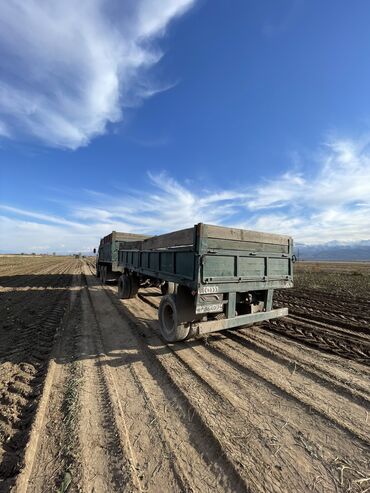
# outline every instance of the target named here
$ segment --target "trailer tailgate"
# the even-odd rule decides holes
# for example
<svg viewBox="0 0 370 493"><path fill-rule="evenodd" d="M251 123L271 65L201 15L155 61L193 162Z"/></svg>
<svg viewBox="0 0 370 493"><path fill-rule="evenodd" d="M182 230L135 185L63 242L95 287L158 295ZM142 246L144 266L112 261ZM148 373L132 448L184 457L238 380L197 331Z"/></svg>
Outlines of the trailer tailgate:
<svg viewBox="0 0 370 493"><path fill-rule="evenodd" d="M291 275L291 261L289 257L282 258L270 257L266 255L260 256L240 255L235 254L231 255L221 255L207 254L202 256L202 283L209 283L239 282L252 281L261 281L281 279L285 279Z"/></svg>
<svg viewBox="0 0 370 493"><path fill-rule="evenodd" d="M289 279L292 274L292 240L289 236L273 234L208 225L203 225L202 233L203 243L201 265L201 283L208 283L243 282L254 281L281 280Z"/></svg>

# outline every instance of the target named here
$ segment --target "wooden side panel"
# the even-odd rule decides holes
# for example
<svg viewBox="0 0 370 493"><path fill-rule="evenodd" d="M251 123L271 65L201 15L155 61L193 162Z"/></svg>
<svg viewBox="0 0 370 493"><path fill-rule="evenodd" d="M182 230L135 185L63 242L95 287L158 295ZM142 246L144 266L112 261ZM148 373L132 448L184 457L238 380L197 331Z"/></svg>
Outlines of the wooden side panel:
<svg viewBox="0 0 370 493"><path fill-rule="evenodd" d="M177 247L186 246L192 246L194 243L194 228L189 228L183 230L177 231L170 233L151 237L147 237L147 239L135 241L136 240L128 241L121 241L120 245L120 249L129 250L158 250Z"/></svg>
<svg viewBox="0 0 370 493"><path fill-rule="evenodd" d="M149 238L150 238L150 236L139 234L120 232L113 231L108 235L107 235L100 240L100 245L111 243L115 241L128 241L143 240Z"/></svg>
<svg viewBox="0 0 370 493"><path fill-rule="evenodd" d="M225 240L229 240L247 242L262 243L266 243L274 245L288 245L290 237L289 236L265 233L258 232L247 230L217 226L209 225L204 224L203 227L204 235L210 238Z"/></svg>
<svg viewBox="0 0 370 493"><path fill-rule="evenodd" d="M157 236L151 237L141 242L141 249L146 250L163 249L167 248L193 245L194 241L194 227L174 232Z"/></svg>
<svg viewBox="0 0 370 493"><path fill-rule="evenodd" d="M142 240L146 239L151 237L150 236L146 235L130 233L120 232L113 231L112 234L114 240L119 241L131 241Z"/></svg>
<svg viewBox="0 0 370 493"><path fill-rule="evenodd" d="M133 240L131 241L120 241L119 245L119 249L124 250L141 250L142 240L135 241Z"/></svg>
<svg viewBox="0 0 370 493"><path fill-rule="evenodd" d="M282 253L289 254L289 244L276 244L266 243L250 242L234 240L230 240L214 238L207 238L207 248L210 250L231 250L255 252L270 253Z"/></svg>

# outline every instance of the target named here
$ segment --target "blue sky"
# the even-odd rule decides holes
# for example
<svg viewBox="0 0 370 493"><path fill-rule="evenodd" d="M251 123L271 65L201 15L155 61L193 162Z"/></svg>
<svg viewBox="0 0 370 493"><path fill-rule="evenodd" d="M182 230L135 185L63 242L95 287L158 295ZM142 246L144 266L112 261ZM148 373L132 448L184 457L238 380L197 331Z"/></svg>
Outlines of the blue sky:
<svg viewBox="0 0 370 493"><path fill-rule="evenodd" d="M154 234L186 227L201 221L293 235L297 242L316 243L332 241L349 242L370 239L370 40L369 35L370 3L366 0L349 1L287 0L94 0L80 3L77 11L73 0L40 2L8 0L0 5L0 251L66 252L93 249L99 238L113 229Z"/></svg>

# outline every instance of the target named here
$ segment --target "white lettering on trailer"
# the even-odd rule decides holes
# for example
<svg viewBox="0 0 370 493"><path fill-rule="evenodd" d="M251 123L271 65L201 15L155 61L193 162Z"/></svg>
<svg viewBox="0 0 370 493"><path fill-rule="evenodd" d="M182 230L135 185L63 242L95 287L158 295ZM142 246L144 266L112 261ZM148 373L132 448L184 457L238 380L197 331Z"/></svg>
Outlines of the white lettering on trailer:
<svg viewBox="0 0 370 493"><path fill-rule="evenodd" d="M209 294L218 293L219 291L219 286L203 286L199 288L199 294Z"/></svg>
<svg viewBox="0 0 370 493"><path fill-rule="evenodd" d="M221 303L219 304L213 304L201 305L197 305L196 309L196 313L198 314L202 313L219 312L223 310L223 304Z"/></svg>

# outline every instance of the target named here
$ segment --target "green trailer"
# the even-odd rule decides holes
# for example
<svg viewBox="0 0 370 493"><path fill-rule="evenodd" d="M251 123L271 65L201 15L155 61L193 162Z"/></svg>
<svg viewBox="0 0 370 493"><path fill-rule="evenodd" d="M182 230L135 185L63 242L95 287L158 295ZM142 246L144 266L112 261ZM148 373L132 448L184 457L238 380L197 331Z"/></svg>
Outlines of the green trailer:
<svg viewBox="0 0 370 493"><path fill-rule="evenodd" d="M118 250L119 252L121 242L126 242L141 240L148 238L148 236L136 234L112 231L113 232L101 239L96 259L96 275L101 278L102 283L104 284L108 281L112 281L117 279L121 273L118 267ZM93 253L96 253L95 248Z"/></svg>
<svg viewBox="0 0 370 493"><path fill-rule="evenodd" d="M141 286L160 286L163 294L159 309L159 316L161 333L166 340L172 342L207 333L251 324L288 315L288 308L272 309L273 289L291 288L293 284L293 239L287 236L209 225L200 223L191 228L139 240L121 241L118 252L117 267L121 274L118 280L118 293L120 298L127 299L135 296Z"/></svg>

